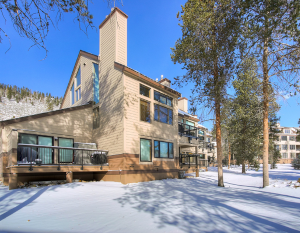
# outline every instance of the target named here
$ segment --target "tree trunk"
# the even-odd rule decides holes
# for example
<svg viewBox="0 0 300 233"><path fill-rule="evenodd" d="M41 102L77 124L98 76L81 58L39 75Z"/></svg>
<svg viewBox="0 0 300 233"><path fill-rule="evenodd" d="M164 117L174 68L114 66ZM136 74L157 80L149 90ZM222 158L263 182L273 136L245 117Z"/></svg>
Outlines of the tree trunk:
<svg viewBox="0 0 300 233"><path fill-rule="evenodd" d="M246 162L242 161L242 173L246 173L245 168L245 163Z"/></svg>
<svg viewBox="0 0 300 233"><path fill-rule="evenodd" d="M220 110L220 104L219 100L216 100L215 106L216 116L216 133L217 151L218 171L218 186L224 187L223 178L222 158L222 154L221 139L221 127Z"/></svg>
<svg viewBox="0 0 300 233"><path fill-rule="evenodd" d="M228 139L228 169L230 169L231 156L230 147L230 142Z"/></svg>
<svg viewBox="0 0 300 233"><path fill-rule="evenodd" d="M267 17L265 23L266 29L264 41L263 58L263 187L265 187L269 185L269 180L268 161L268 157L269 137L268 114L269 108L269 98L268 87L269 83L268 68L268 40L266 32L267 32L268 21Z"/></svg>

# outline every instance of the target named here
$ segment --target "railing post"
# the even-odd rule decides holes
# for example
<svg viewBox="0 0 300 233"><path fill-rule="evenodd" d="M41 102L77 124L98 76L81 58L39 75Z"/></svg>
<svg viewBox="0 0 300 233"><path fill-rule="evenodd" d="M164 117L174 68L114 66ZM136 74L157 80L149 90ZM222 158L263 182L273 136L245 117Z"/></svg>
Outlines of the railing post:
<svg viewBox="0 0 300 233"><path fill-rule="evenodd" d="M58 149L58 155L57 153L58 159L57 157L58 165L58 166L57 170L60 170L60 149Z"/></svg>
<svg viewBox="0 0 300 233"><path fill-rule="evenodd" d="M30 153L30 166L29 171L32 171L33 170L32 165L32 151L31 147L29 147Z"/></svg>
<svg viewBox="0 0 300 233"><path fill-rule="evenodd" d="M82 165L81 170L83 170L83 149L82 152Z"/></svg>

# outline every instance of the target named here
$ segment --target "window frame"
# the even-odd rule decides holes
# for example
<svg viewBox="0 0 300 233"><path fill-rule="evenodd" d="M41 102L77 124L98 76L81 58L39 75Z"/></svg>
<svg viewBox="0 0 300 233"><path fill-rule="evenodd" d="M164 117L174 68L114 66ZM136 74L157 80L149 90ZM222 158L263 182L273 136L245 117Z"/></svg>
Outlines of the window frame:
<svg viewBox="0 0 300 233"><path fill-rule="evenodd" d="M286 136L281 136L281 141L288 141L288 137ZM285 137L286 137L286 140L282 139Z"/></svg>
<svg viewBox="0 0 300 233"><path fill-rule="evenodd" d="M82 82L81 73L81 68L79 65L79 67L76 74L75 79L74 83L73 81L75 87L74 89L75 103L79 101L79 99L80 101L82 97L81 92L81 86ZM80 78L80 84L78 85L77 81L78 77L78 73L80 72L79 76Z"/></svg>
<svg viewBox="0 0 300 233"><path fill-rule="evenodd" d="M154 104L154 121L155 121L169 125L174 125L173 124L174 115L173 113L174 113L173 109L168 108L160 105L158 104ZM167 110L167 123L161 121L160 118L160 107L168 109ZM156 120L155 118L156 106L158 106L158 113L157 115L158 119ZM172 111L172 123L170 124L170 111Z"/></svg>
<svg viewBox="0 0 300 233"><path fill-rule="evenodd" d="M296 145L290 145L290 150L296 150ZM292 149L292 147L293 147L293 148Z"/></svg>
<svg viewBox="0 0 300 233"><path fill-rule="evenodd" d="M72 150L72 162L61 162L60 159L60 149L58 149L58 163L73 163L74 161L74 150ZM72 147L69 148L74 148L74 138L59 137L58 136L57 143L58 147L60 147L59 143L59 139L72 139L73 141L73 143ZM65 150L67 150L66 148Z"/></svg>
<svg viewBox="0 0 300 233"><path fill-rule="evenodd" d="M100 127L100 110L98 105L96 108L93 108L93 129L96 129ZM98 114L96 118L95 113L96 115L95 111L95 109Z"/></svg>
<svg viewBox="0 0 300 233"><path fill-rule="evenodd" d="M154 158L159 159L174 159L174 143L172 142L168 142L164 141L154 140ZM160 148L161 148L160 144L161 142L169 144L168 145L168 157L161 157L161 153ZM158 146L159 156L157 157L156 158L155 151L155 142L159 142ZM173 152L173 157L170 157L170 144L172 144Z"/></svg>
<svg viewBox="0 0 300 233"><path fill-rule="evenodd" d="M173 107L173 98L159 92L154 90L154 100L162 104L165 104L166 106ZM157 95L162 96L166 98L166 104L160 101L160 96L159 99L156 99L156 94L159 94ZM168 98L171 102L171 105L168 105Z"/></svg>
<svg viewBox="0 0 300 233"><path fill-rule="evenodd" d="M285 152L283 153L282 154L282 158L284 159L288 159L288 154L289 153ZM283 156L286 155L286 158Z"/></svg>
<svg viewBox="0 0 300 233"><path fill-rule="evenodd" d="M284 132L286 134L290 134L292 132L288 129L285 129Z"/></svg>
<svg viewBox="0 0 300 233"><path fill-rule="evenodd" d="M281 149L284 150L288 150L288 145L286 144L282 144L281 147L282 145Z"/></svg>
<svg viewBox="0 0 300 233"><path fill-rule="evenodd" d="M140 99L140 101L139 106L140 104L139 109L140 121L148 123L151 123L151 103L149 101L142 99ZM149 107L149 121L146 121L142 120L142 116L141 105L141 101L146 102L148 107Z"/></svg>
<svg viewBox="0 0 300 233"><path fill-rule="evenodd" d="M140 157L139 155L140 159L140 162L147 163L152 162L153 158L152 160L152 139L142 138L140 138ZM141 142L142 140L146 140L150 141L150 161L142 161L142 155L141 157L142 151L141 152L142 149Z"/></svg>
<svg viewBox="0 0 300 233"><path fill-rule="evenodd" d="M150 98L151 98L151 88L148 87L140 83L139 94L145 97ZM148 89L149 92L149 96L148 96L141 94L141 87Z"/></svg>

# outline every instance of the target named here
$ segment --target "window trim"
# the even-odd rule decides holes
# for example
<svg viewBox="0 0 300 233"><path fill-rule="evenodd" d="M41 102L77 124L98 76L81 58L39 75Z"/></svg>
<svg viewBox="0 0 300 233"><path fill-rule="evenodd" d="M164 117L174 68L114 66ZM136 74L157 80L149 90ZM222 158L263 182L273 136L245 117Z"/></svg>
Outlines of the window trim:
<svg viewBox="0 0 300 233"><path fill-rule="evenodd" d="M60 138L65 139L72 139L73 141L72 149L73 147L74 149L74 140L75 142L74 138L59 137L58 136L57 143L58 147L59 145L59 139L62 139ZM60 152L59 154L60 150L59 148L58 150L58 163L71 163L71 162L61 162L60 159ZM73 154L72 159L72 163L74 162L74 150L72 150L72 156Z"/></svg>
<svg viewBox="0 0 300 233"><path fill-rule="evenodd" d="M140 156L139 154L140 160L139 158L140 162L144 163L148 163L153 161L152 150L152 139L142 138L140 138ZM146 140L150 141L150 161L142 161L141 158L142 157L141 154L141 147L142 149L141 144L141 140Z"/></svg>
<svg viewBox="0 0 300 233"><path fill-rule="evenodd" d="M79 67L76 74L74 79L75 79L73 83L74 83L74 88L75 86L74 91L74 103L79 102L77 101L81 100L82 96L81 93L82 89L81 88L82 84L81 86L82 82L81 71L81 66L79 66ZM80 85L77 85L77 77L79 70L80 72ZM80 91L77 90L81 89L80 90ZM80 95L80 99L79 97Z"/></svg>
<svg viewBox="0 0 300 233"><path fill-rule="evenodd" d="M158 104L156 104L154 102L154 121L162 123L169 125L173 125L174 113L173 109L165 107L166 106L162 106ZM158 120L155 119L155 114L156 108L155 110L155 105L158 105L156 106L161 107L162 107L167 109L167 123L160 121L160 112L159 108L158 108ZM169 123L170 119L169 118L169 113L170 109L172 112L172 124Z"/></svg>
<svg viewBox="0 0 300 233"><path fill-rule="evenodd" d="M164 141L154 140L154 158L159 159L174 159L175 155L174 157L174 144L175 143L171 142ZM168 157L161 157L160 153L161 155L160 146L160 142L168 143ZM159 157L155 157L155 142L159 142ZM170 143L172 144L173 152L173 158L170 157L170 150L169 152L170 148L169 145Z"/></svg>
<svg viewBox="0 0 300 233"><path fill-rule="evenodd" d="M141 122L150 123L151 123L151 102L144 99L140 98L139 105L139 119ZM142 120L141 117L141 101L147 102L149 106L149 122L147 121Z"/></svg>
<svg viewBox="0 0 300 233"><path fill-rule="evenodd" d="M144 97L149 98L151 98L151 88L147 86L140 83L139 94ZM145 88L149 89L149 96L142 95L141 92L141 86Z"/></svg>
<svg viewBox="0 0 300 233"><path fill-rule="evenodd" d="M164 105L171 107L173 107L173 98L168 96L168 95L163 94L155 90L154 91L154 100L162 104L165 104L163 103L159 100L156 100L155 97L155 93L157 93L162 96L166 98L168 100L169 98L171 101L171 106L167 104L168 101L165 102L167 103Z"/></svg>

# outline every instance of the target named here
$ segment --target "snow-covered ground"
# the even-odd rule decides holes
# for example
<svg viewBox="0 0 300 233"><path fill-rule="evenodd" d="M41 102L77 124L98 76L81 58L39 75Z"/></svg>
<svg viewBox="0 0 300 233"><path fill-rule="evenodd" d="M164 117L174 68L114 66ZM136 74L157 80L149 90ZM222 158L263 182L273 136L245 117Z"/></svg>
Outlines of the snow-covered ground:
<svg viewBox="0 0 300 233"><path fill-rule="evenodd" d="M250 171L246 174L241 174L241 168L224 169L225 188L217 187L217 168L209 168L209 172L200 172L200 178L172 179L125 185L112 182L77 182L69 184L13 190L9 191L7 187L0 185L0 229L4 232L163 232L300 232L300 188L294 188L300 184L296 182L300 176L300 170L295 170L289 165L279 165L278 169L270 171L270 186L262 189L262 171Z"/></svg>

